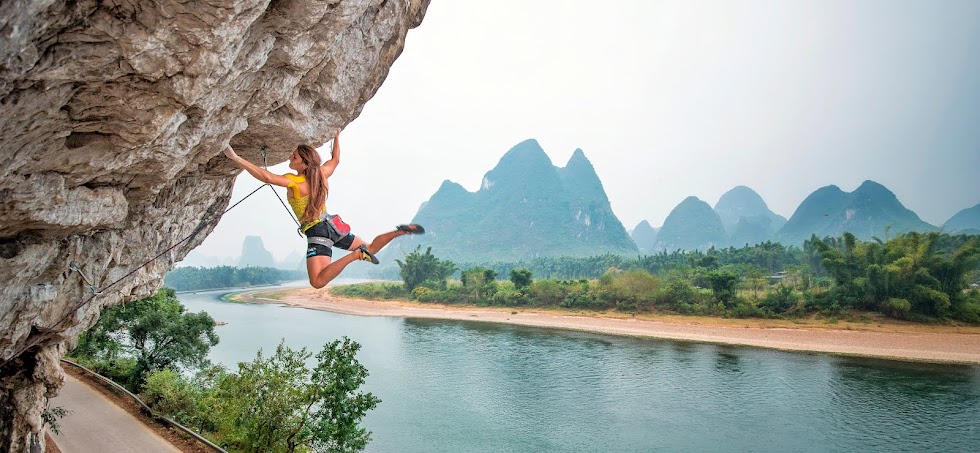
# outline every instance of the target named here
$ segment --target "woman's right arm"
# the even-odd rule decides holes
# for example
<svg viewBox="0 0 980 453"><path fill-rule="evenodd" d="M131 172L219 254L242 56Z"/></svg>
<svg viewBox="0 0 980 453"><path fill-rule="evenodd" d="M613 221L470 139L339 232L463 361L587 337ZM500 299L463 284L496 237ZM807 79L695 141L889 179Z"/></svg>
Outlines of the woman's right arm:
<svg viewBox="0 0 980 453"><path fill-rule="evenodd" d="M260 167L237 155L229 144L224 151L225 155L231 159L237 164L261 182L283 187L287 187L291 182L288 178L272 173L265 169Z"/></svg>

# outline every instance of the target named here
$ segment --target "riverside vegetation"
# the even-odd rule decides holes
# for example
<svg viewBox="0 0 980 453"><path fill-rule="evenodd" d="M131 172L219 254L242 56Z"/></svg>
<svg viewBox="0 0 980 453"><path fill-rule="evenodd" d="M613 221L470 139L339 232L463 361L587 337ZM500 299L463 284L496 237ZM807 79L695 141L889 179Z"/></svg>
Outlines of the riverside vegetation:
<svg viewBox="0 0 980 453"><path fill-rule="evenodd" d="M305 279L307 275L305 270L285 270L266 267L242 267L219 266L211 268L195 267L185 267L174 269L165 276L164 285L179 291L202 290L224 288L235 288L262 285L272 285L292 280Z"/></svg>
<svg viewBox="0 0 980 453"><path fill-rule="evenodd" d="M398 263L403 284L373 283L344 286L332 289L336 294L371 299L408 299L424 302L512 307L551 307L632 313L657 311L686 314L733 317L788 318L822 315L831 319L877 313L893 318L921 322L949 322L980 323L980 293L973 282L980 280L980 236L927 233L909 233L887 240L861 241L850 233L822 239L813 236L800 248L768 242L741 248L655 254L631 259L611 254L584 258L547 258L518 263L487 263L461 266L433 255L430 248L423 252L419 246ZM501 275L508 275L510 280L498 281ZM535 273L548 278L534 279ZM458 273L458 280L449 280Z"/></svg>
<svg viewBox="0 0 980 453"><path fill-rule="evenodd" d="M305 349L294 350L280 343L272 355L267 356L260 350L252 362L239 362L235 372L207 362L208 351L220 341L214 330L214 320L205 312L187 313L172 289L163 289L151 297L103 310L98 322L81 336L71 357L138 394L153 409L192 429L230 452L361 451L370 439L370 432L360 426L360 420L381 401L371 394L357 392L369 373L354 357L361 346L345 337L326 344L315 356L316 364L311 368L306 365L312 354Z"/></svg>

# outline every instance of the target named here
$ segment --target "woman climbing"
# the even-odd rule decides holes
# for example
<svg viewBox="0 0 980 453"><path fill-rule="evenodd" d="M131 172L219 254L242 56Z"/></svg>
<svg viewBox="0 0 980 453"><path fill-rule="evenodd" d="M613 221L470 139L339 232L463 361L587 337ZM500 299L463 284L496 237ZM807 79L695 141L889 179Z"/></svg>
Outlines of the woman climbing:
<svg viewBox="0 0 980 453"><path fill-rule="evenodd" d="M349 232L350 228L337 217L326 214L325 202L328 192L328 180L340 162L339 132L334 137L330 160L321 165L321 159L316 150L305 144L300 145L289 155L289 168L295 170L296 174L289 173L282 175L274 174L238 156L229 144L224 151L227 156L258 180L270 184L287 188L287 199L301 225L300 230L307 238L307 267L310 284L315 288L321 288L338 276L347 265L356 260L363 260L375 264L379 263L375 255L393 239L404 234L423 234L425 229L416 224L400 225L393 231L381 234L368 244L361 238ZM332 262L332 246L352 251L347 255Z"/></svg>

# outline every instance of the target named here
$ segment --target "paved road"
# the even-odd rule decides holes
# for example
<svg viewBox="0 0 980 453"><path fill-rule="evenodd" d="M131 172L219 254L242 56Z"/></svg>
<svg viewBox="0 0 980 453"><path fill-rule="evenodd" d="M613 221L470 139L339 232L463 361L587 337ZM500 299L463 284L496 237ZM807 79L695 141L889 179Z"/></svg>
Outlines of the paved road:
<svg viewBox="0 0 980 453"><path fill-rule="evenodd" d="M71 412L58 422L61 433L56 435L52 433L52 437L62 453L91 452L181 452L179 450L128 413L117 406L97 391L71 376L66 376L66 381L58 396L51 400L51 407L60 406Z"/></svg>

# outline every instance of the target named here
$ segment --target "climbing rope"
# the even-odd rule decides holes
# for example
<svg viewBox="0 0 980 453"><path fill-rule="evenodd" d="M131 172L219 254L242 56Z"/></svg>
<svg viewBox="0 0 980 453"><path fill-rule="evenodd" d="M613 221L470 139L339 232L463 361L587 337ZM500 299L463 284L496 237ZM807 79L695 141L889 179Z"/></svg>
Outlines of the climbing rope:
<svg viewBox="0 0 980 453"><path fill-rule="evenodd" d="M201 222L191 233L162 252L151 258L116 280L102 288L95 287L85 275L77 264L73 262L68 265L69 270L77 272L93 294L69 311L53 325L58 326L79 309L93 300L104 292L166 254L170 252L180 245L197 235L205 227L205 222ZM222 212L222 216L263 188L268 186L273 192L287 211L299 228L301 225L285 202L270 184L266 183L257 188ZM28 342L14 354L3 361L3 367L12 359L19 356L32 347L36 346L40 341L38 336L33 340ZM268 147L264 145L261 149L264 166L267 170L267 159ZM298 228L301 237L303 236Z"/></svg>

